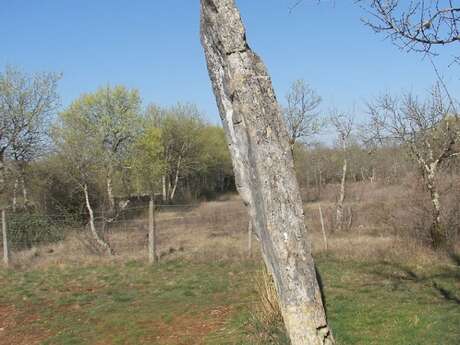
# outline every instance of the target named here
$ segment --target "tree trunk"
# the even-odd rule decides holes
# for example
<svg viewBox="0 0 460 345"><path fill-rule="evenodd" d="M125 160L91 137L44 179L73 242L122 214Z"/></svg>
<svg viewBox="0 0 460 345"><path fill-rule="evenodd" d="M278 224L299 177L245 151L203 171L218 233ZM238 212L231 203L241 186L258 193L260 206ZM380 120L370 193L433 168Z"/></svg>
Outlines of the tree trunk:
<svg viewBox="0 0 460 345"><path fill-rule="evenodd" d="M89 224L91 233L98 246L104 250L109 255L113 255L113 251L109 244L102 239L97 232L94 219L94 213L92 207L90 203L87 185L85 184L83 187L83 189L85 197L85 201L86 205L89 215L90 219L89 220Z"/></svg>
<svg viewBox="0 0 460 345"><path fill-rule="evenodd" d="M319 172L318 185L318 196L319 200L321 198L322 188L322 170L323 169L319 168Z"/></svg>
<svg viewBox="0 0 460 345"><path fill-rule="evenodd" d="M156 246L156 228L154 211L154 197L155 196L151 195L149 203L149 227L148 238L149 260L149 264L153 264L157 262Z"/></svg>
<svg viewBox="0 0 460 345"><path fill-rule="evenodd" d="M251 220L249 220L248 225L248 241L247 245L248 257L251 258L252 256L252 245L253 229Z"/></svg>
<svg viewBox="0 0 460 345"><path fill-rule="evenodd" d="M326 253L328 250L328 245L326 232L324 222L322 210L320 203L319 206L319 211L321 226L323 237L324 245Z"/></svg>
<svg viewBox="0 0 460 345"><path fill-rule="evenodd" d="M13 212L16 212L17 206L17 191L19 183L18 179L16 177L13 187L13 191L12 204L12 208Z"/></svg>
<svg viewBox="0 0 460 345"><path fill-rule="evenodd" d="M211 80L230 149L238 190L248 209L254 229L261 241L262 253L267 267L274 279L286 328L293 345L315 345L334 344L333 337L328 327L311 251L304 222L304 215L286 128L282 120L282 115L273 90L270 78L260 58L251 51L246 42L244 28L238 11L233 0L201 0L201 36Z"/></svg>
<svg viewBox="0 0 460 345"><path fill-rule="evenodd" d="M371 185L372 184L373 184L375 180L375 169L376 168L372 167L372 174L370 178Z"/></svg>
<svg viewBox="0 0 460 345"><path fill-rule="evenodd" d="M295 143L295 139L290 139L289 141L291 153L294 164L295 164L295 157L294 153Z"/></svg>
<svg viewBox="0 0 460 345"><path fill-rule="evenodd" d="M169 197L170 197L172 187L171 182L171 176L172 175L168 174L167 181L167 193L168 201L170 201Z"/></svg>
<svg viewBox="0 0 460 345"><path fill-rule="evenodd" d="M28 204L28 194L27 187L25 183L25 179L23 174L21 177L21 182L23 198L23 204L24 208L26 208Z"/></svg>
<svg viewBox="0 0 460 345"><path fill-rule="evenodd" d="M430 193L431 200L433 208L432 213L432 224L430 230L430 235L432 243L433 248L437 249L443 246L447 243L447 237L441 223L441 206L440 199L434 179L434 173L429 173L427 180L427 187Z"/></svg>
<svg viewBox="0 0 460 345"><path fill-rule="evenodd" d="M336 217L336 230L341 231L343 227L344 217L344 212L343 207L345 196L345 186L346 182L347 166L347 159L344 159L343 164L341 183L338 201L337 200Z"/></svg>
<svg viewBox="0 0 460 345"><path fill-rule="evenodd" d="M179 179L180 170L182 157L180 156L179 156L176 168L175 179L174 177L174 182L170 196L170 200L173 200L175 195Z"/></svg>
<svg viewBox="0 0 460 345"><path fill-rule="evenodd" d="M107 192L109 207L110 212L113 213L115 209L115 199L113 193L113 189L112 176L111 172L108 172L106 178L106 184Z"/></svg>
<svg viewBox="0 0 460 345"><path fill-rule="evenodd" d="M162 177L162 198L163 202L166 202L167 200L166 182L166 177L164 174Z"/></svg>
<svg viewBox="0 0 460 345"><path fill-rule="evenodd" d="M2 209L1 212L2 231L3 255L3 261L5 266L8 267L9 263L9 251L7 233L6 214L6 213L5 209Z"/></svg>
<svg viewBox="0 0 460 345"><path fill-rule="evenodd" d="M0 148L0 198L2 198L5 190L5 171L4 156L5 148ZM3 201L5 201L0 199L0 203ZM1 207L1 203L0 205Z"/></svg>

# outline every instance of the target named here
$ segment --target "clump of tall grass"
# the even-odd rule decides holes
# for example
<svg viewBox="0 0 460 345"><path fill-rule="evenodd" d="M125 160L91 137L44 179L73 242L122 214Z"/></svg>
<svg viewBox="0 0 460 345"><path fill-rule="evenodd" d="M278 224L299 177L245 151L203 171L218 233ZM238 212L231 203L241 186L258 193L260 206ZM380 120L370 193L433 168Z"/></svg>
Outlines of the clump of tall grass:
<svg viewBox="0 0 460 345"><path fill-rule="evenodd" d="M290 344L284 325L281 310L279 306L276 288L272 277L265 267L255 274L254 283L258 298L255 304L253 310L250 324L253 329L252 333L254 344L268 344L285 345Z"/></svg>

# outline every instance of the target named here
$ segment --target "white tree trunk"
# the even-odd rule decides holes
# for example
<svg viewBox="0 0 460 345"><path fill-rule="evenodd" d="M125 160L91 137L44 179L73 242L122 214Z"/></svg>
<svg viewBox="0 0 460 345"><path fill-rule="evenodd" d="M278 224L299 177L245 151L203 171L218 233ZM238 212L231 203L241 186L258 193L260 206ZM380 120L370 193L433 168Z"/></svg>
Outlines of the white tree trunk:
<svg viewBox="0 0 460 345"><path fill-rule="evenodd" d="M106 183L107 193L109 205L109 209L112 213L115 209L115 200L113 192L113 185L112 180L111 173L108 173L106 177Z"/></svg>
<svg viewBox="0 0 460 345"><path fill-rule="evenodd" d="M163 202L166 202L167 200L166 182L166 177L164 174L162 177L162 198Z"/></svg>
<svg viewBox="0 0 460 345"><path fill-rule="evenodd" d="M324 222L322 210L321 205L319 205L319 210L321 226L323 237L324 245L326 253L328 250L328 245L326 232Z"/></svg>
<svg viewBox="0 0 460 345"><path fill-rule="evenodd" d="M0 148L0 198L2 198L5 190L5 171L4 156L5 148ZM0 199L0 204L3 200ZM1 207L1 203L0 205Z"/></svg>
<svg viewBox="0 0 460 345"><path fill-rule="evenodd" d="M1 212L2 231L3 251L3 261L5 266L9 266L9 250L7 234L6 214L6 213L5 209L2 209Z"/></svg>
<svg viewBox="0 0 460 345"><path fill-rule="evenodd" d="M372 167L372 174L370 178L370 182L373 184L375 181L375 169L376 168Z"/></svg>
<svg viewBox="0 0 460 345"><path fill-rule="evenodd" d="M442 226L441 219L441 205L439 193L437 189L435 178L436 178L436 168L437 167L433 166L428 169L426 186L430 193L431 201L433 209L432 214L432 224L430 229L430 233L432 244L434 248L438 248L447 242L447 236Z"/></svg>
<svg viewBox="0 0 460 345"><path fill-rule="evenodd" d="M342 174L340 189L339 195L337 203L336 214L336 229L340 231L342 230L344 221L344 211L343 206L345 198L346 177L347 173L347 159L344 159L343 163Z"/></svg>
<svg viewBox="0 0 460 345"><path fill-rule="evenodd" d="M25 208L27 206L29 201L28 200L28 194L27 187L25 181L24 175L22 175L21 178L22 191L23 197L23 204Z"/></svg>
<svg viewBox="0 0 460 345"><path fill-rule="evenodd" d="M92 207L90 203L87 185L85 184L83 187L83 189L85 197L85 201L86 205L89 215L89 224L91 233L98 246L102 248L108 255L113 255L113 253L112 249L109 244L100 237L96 229L94 217L94 213Z"/></svg>
<svg viewBox="0 0 460 345"><path fill-rule="evenodd" d="M182 156L179 156L176 168L175 179L174 177L174 182L170 196L170 200L173 200L175 195L179 179L180 174L180 170L181 166Z"/></svg>
<svg viewBox="0 0 460 345"><path fill-rule="evenodd" d="M270 78L260 58L251 51L246 42L244 28L238 11L233 0L201 0L201 36L210 76L229 145L232 158L238 191L248 208L255 232L261 240L262 252L267 267L274 279L286 328L293 345L316 345L335 344L327 323L308 236L304 221L302 203L293 165L293 160L287 134L271 83Z"/></svg>

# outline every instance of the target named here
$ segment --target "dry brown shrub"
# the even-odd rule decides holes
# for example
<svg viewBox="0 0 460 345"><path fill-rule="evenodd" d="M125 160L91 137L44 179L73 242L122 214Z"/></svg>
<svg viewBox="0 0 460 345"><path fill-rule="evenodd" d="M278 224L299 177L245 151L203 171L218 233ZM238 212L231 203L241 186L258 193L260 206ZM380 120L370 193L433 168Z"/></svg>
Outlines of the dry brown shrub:
<svg viewBox="0 0 460 345"><path fill-rule="evenodd" d="M354 195L360 195L361 201L356 198L347 202L346 207L351 204L353 211L353 226L349 231L333 232L334 226L335 204L333 200L305 204L306 223L316 255L325 251L319 216L318 206L321 205L324 217L330 254L346 259L374 262L378 260L407 260L419 263L428 263L432 260L441 260L425 245L430 215L426 198L424 191L414 192L413 180L408 179L404 185L396 186L357 183L352 186ZM190 207L165 207L156 214L158 237L158 254L161 261L180 259L203 262L222 260L242 260L247 258L247 231L248 217L241 201L233 196L229 200L208 202ZM138 212L138 217L123 218L113 223L105 235L117 254L112 258L98 255L81 240L89 235L88 230L83 228L72 230L64 241L19 252L13 252L12 262L19 266L28 268L37 266L73 264L84 265L110 261L147 260L147 212ZM460 221L460 189L457 195L449 194L449 198L443 199L446 208L445 221L454 229ZM460 181L454 180L450 183L446 179L444 188L460 188ZM254 258L260 258L260 254L258 241L253 239ZM458 230L451 233L458 238Z"/></svg>
<svg viewBox="0 0 460 345"><path fill-rule="evenodd" d="M257 273L254 280L255 282L255 286L259 300L258 306L256 309L257 316L260 320L266 324L274 324L282 322L282 314L278 302L276 288L272 277L265 267Z"/></svg>
<svg viewBox="0 0 460 345"><path fill-rule="evenodd" d="M265 267L262 270L258 271L254 278L254 283L258 298L254 306L250 325L252 329L250 333L252 333L254 338L253 341L254 344L289 344L284 326L281 310L279 306L275 285L272 277Z"/></svg>

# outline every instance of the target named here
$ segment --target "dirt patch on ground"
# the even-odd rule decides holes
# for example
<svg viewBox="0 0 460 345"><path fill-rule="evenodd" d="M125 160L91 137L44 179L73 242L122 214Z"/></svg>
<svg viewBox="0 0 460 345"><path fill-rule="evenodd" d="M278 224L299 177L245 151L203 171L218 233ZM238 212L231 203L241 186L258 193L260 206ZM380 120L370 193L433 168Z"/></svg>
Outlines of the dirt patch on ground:
<svg viewBox="0 0 460 345"><path fill-rule="evenodd" d="M0 305L0 345L38 345L49 336L49 332L40 327L35 323L40 319L34 313L27 313L27 314L19 312L14 305Z"/></svg>
<svg viewBox="0 0 460 345"><path fill-rule="evenodd" d="M150 326L152 329L152 336L143 339L143 344L185 345L199 345L203 344L207 336L225 327L226 322L233 311L231 306L223 306L197 313L193 313L188 312L180 316L174 317L172 320L156 322Z"/></svg>

